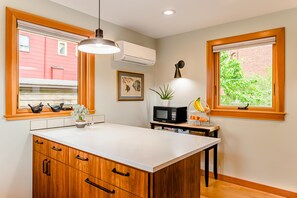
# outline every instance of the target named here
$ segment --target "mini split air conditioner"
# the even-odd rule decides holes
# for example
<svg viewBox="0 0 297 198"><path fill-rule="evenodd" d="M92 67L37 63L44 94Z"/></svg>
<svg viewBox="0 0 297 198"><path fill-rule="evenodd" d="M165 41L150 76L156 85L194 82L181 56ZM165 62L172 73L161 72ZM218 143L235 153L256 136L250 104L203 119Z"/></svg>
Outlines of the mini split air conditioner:
<svg viewBox="0 0 297 198"><path fill-rule="evenodd" d="M114 60L117 61L126 62L136 64L145 65L149 66L150 65L154 65L156 61L156 50L145 47L131 43L124 41L118 41L115 43L117 43L121 50L119 53L115 54L114 55Z"/></svg>

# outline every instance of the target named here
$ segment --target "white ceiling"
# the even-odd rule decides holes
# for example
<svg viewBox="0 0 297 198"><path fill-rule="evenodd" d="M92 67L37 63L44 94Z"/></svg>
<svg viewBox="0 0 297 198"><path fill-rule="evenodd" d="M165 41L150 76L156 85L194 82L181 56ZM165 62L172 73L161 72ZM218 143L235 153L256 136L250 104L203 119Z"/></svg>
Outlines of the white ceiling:
<svg viewBox="0 0 297 198"><path fill-rule="evenodd" d="M297 7L297 0L101 0L101 19L127 28L154 38L159 38L203 28L248 18ZM50 0L56 3L60 4L90 15L98 18L98 0ZM166 16L162 15L163 10L168 9L168 8L176 10L176 14L172 16Z"/></svg>

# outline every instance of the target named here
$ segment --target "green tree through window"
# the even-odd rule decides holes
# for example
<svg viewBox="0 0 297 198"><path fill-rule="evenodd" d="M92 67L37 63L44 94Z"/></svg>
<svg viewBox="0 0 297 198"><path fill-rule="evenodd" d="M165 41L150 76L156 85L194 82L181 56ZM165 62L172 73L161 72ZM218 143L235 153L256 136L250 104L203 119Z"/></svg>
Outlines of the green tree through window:
<svg viewBox="0 0 297 198"><path fill-rule="evenodd" d="M220 105L227 106L245 106L248 102L252 106L272 107L272 66L268 67L265 75L260 75L256 73L250 76L246 76L244 70L241 65L242 60L237 59L232 57L231 51L221 51L220 54Z"/></svg>

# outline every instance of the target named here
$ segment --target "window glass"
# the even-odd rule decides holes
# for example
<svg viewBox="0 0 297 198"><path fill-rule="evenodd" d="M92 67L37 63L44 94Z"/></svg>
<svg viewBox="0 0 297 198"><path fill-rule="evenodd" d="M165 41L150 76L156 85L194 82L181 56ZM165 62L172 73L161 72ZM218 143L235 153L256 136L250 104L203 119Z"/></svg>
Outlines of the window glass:
<svg viewBox="0 0 297 198"><path fill-rule="evenodd" d="M51 105L55 105L63 103L67 106L78 103L78 59L76 55L76 49L77 43L64 41L62 42L55 38L39 34L27 32L19 30L19 34L25 34L30 36L31 42L31 49L30 53L25 53L19 50L19 89L18 108L28 108L28 104L35 105L39 104L41 102L46 106L48 102ZM59 52L66 54L66 56L60 56L56 53L57 43L59 47ZM65 53L68 45L69 53Z"/></svg>
<svg viewBox="0 0 297 198"><path fill-rule="evenodd" d="M58 54L61 55L67 56L67 42L62 41L58 41Z"/></svg>
<svg viewBox="0 0 297 198"><path fill-rule="evenodd" d="M219 105L224 106L246 106L246 105L258 107L272 107L272 44L268 45L264 45L253 47L241 48L233 50L228 50L220 51L220 75L219 79L220 83L219 94Z"/></svg>
<svg viewBox="0 0 297 198"><path fill-rule="evenodd" d="M19 50L25 52L29 52L30 50L30 40L29 36L24 35L20 34L19 37Z"/></svg>

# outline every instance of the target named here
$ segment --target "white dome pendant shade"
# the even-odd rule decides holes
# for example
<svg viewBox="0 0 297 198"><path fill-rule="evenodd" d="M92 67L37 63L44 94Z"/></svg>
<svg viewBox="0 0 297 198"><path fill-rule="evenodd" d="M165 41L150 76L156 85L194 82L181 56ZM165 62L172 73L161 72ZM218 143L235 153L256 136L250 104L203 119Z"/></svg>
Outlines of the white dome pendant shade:
<svg viewBox="0 0 297 198"><path fill-rule="evenodd" d="M112 54L120 52L120 48L118 46L114 41L103 39L103 32L101 29L97 29L96 32L96 37L83 40L78 44L78 50L83 52L95 54Z"/></svg>
<svg viewBox="0 0 297 198"><path fill-rule="evenodd" d="M78 44L78 50L84 52L94 54L112 54L120 52L120 48L118 46L114 41L103 39L103 30L100 29L100 0L99 1L99 13L98 28L96 31L96 37L83 40Z"/></svg>

